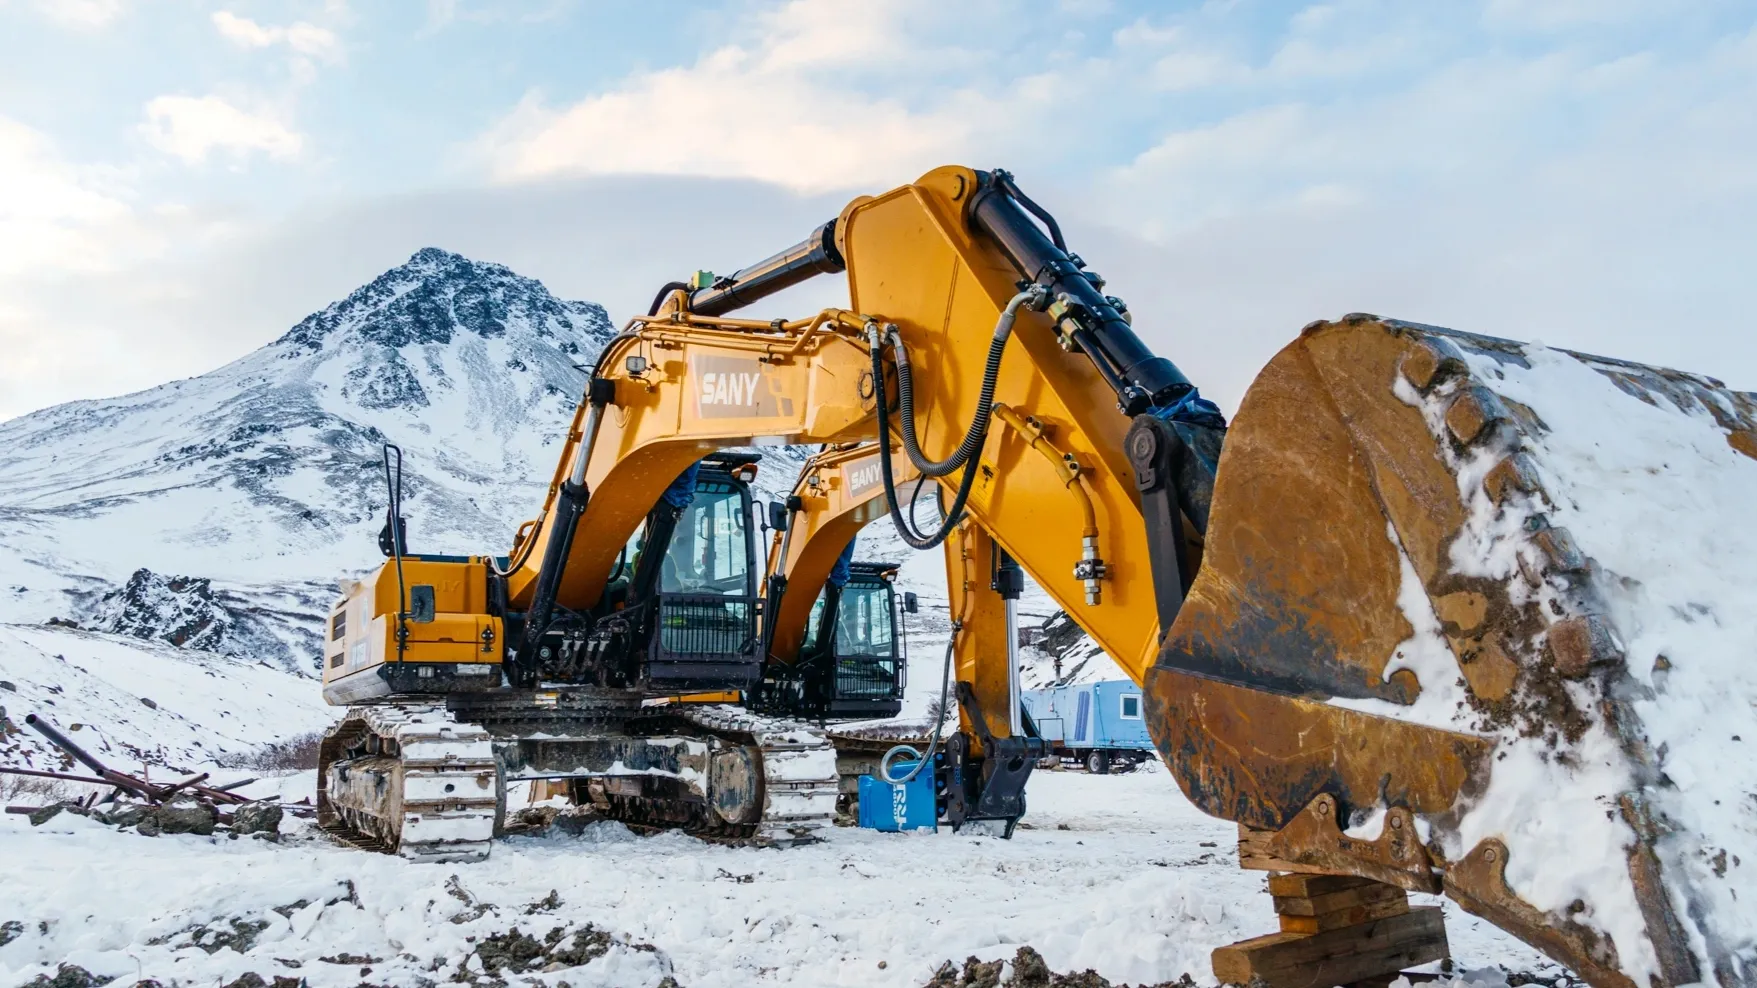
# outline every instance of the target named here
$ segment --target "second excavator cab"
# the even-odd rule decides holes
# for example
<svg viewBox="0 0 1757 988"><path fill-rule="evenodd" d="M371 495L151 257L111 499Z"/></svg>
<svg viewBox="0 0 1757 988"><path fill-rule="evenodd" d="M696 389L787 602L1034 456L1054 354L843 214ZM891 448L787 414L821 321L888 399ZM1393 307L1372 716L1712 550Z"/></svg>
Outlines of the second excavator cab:
<svg viewBox="0 0 1757 988"><path fill-rule="evenodd" d="M893 589L898 563L851 562L845 584L828 583L812 607L799 660L785 670L774 670L767 687L776 710L798 715L841 720L889 718L900 714L906 679L907 651L902 616L904 601Z"/></svg>

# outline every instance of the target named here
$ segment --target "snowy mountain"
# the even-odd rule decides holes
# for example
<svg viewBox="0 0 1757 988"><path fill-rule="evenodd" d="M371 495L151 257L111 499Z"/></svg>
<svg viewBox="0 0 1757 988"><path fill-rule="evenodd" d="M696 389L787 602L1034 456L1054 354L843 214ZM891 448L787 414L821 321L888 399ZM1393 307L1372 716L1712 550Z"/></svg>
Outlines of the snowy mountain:
<svg viewBox="0 0 1757 988"><path fill-rule="evenodd" d="M534 511L586 376L581 369L613 334L607 315L597 304L556 299L536 280L430 247L300 323L275 342L210 373L118 398L71 402L0 424L0 620L35 621L68 616L105 630L182 644L197 609L203 648L262 656L265 646L288 668L309 669L308 637L334 592L335 578L373 565L385 498L380 447L387 440L404 448L411 545L419 551L474 552L508 546L515 526Z"/></svg>

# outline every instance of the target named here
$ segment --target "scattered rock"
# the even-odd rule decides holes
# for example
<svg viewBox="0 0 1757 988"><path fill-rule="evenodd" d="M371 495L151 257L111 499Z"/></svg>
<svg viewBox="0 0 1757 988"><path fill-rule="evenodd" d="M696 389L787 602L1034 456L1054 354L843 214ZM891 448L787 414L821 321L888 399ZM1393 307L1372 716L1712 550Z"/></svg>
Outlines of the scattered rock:
<svg viewBox="0 0 1757 988"><path fill-rule="evenodd" d="M525 915L533 915L540 912L552 911L560 907L563 903L558 894L557 890L552 889L546 897L528 906L525 910Z"/></svg>
<svg viewBox="0 0 1757 988"><path fill-rule="evenodd" d="M305 983L303 979L284 976L273 976L269 979L265 979L259 974L255 972L246 972L221 988L304 988ZM141 988L141 984L134 987Z"/></svg>
<svg viewBox="0 0 1757 988"><path fill-rule="evenodd" d="M148 812L141 815L136 825L137 832L143 836L154 837L160 836L161 828L156 814Z"/></svg>
<svg viewBox="0 0 1757 988"><path fill-rule="evenodd" d="M463 886L458 876L454 874L448 877L445 887L446 892L452 897L463 903L466 908L450 918L450 922L460 925L475 921L496 908L493 904L480 902Z"/></svg>
<svg viewBox="0 0 1757 988"><path fill-rule="evenodd" d="M240 805L234 810L231 828L235 834L245 835L258 833L277 834L283 818L283 810L276 799L266 799Z"/></svg>
<svg viewBox="0 0 1757 988"><path fill-rule="evenodd" d="M177 948L194 946L211 955L223 949L232 949L241 954L246 953L256 945L257 938L270 924L265 920L246 920L234 917L226 921L226 926L218 922L188 928L148 941L150 946L170 945Z"/></svg>
<svg viewBox="0 0 1757 988"><path fill-rule="evenodd" d="M34 810L28 814L27 818L32 826L40 826L59 815L65 807L61 804L51 804Z"/></svg>
<svg viewBox="0 0 1757 988"><path fill-rule="evenodd" d="M94 818L109 825L124 829L137 826L150 814L152 807L136 803L119 803L106 811L98 811L93 814Z"/></svg>
<svg viewBox="0 0 1757 988"><path fill-rule="evenodd" d="M41 975L29 982L24 983L20 988L94 988L110 983L115 978L101 978L78 966L62 963L53 977Z"/></svg>
<svg viewBox="0 0 1757 988"><path fill-rule="evenodd" d="M504 933L489 935L478 942L474 952L460 963L450 979L455 982L477 982L478 978L492 979L493 983L504 983L502 975L532 972L552 972L588 964L604 956L617 945L638 951L657 953L657 948L650 944L629 942L588 924L572 930L558 926L553 928L540 940L515 926ZM676 982L667 976L667 983L677 988Z"/></svg>
<svg viewBox="0 0 1757 988"><path fill-rule="evenodd" d="M1038 952L1029 946L1021 946L1016 952L1009 971L1003 960L984 962L969 956L961 971L950 961L946 961L923 988L1131 988L1126 985L1115 985L1092 970L1063 975L1053 972ZM1194 980L1187 972L1180 979L1139 988L1195 988Z"/></svg>
<svg viewBox="0 0 1757 988"><path fill-rule="evenodd" d="M22 922L13 920L0 923L0 948L5 946L23 934L25 928Z"/></svg>
<svg viewBox="0 0 1757 988"><path fill-rule="evenodd" d="M16 692L17 688L15 684L9 681L0 680L0 688L10 692Z"/></svg>
<svg viewBox="0 0 1757 988"><path fill-rule="evenodd" d="M153 813L160 832L168 834L189 833L204 836L212 834L217 820L217 815L214 807L191 800L176 800L158 807Z"/></svg>
<svg viewBox="0 0 1757 988"><path fill-rule="evenodd" d="M144 706L150 709L158 710L158 704L150 698L144 697L139 697L139 702Z"/></svg>
<svg viewBox="0 0 1757 988"><path fill-rule="evenodd" d="M961 973L951 960L946 961L923 988L999 988L1004 961L983 962L972 956L967 958Z"/></svg>
<svg viewBox="0 0 1757 988"><path fill-rule="evenodd" d="M380 963L381 959L361 954L339 953L334 955L319 957L319 962L341 965L368 965Z"/></svg>

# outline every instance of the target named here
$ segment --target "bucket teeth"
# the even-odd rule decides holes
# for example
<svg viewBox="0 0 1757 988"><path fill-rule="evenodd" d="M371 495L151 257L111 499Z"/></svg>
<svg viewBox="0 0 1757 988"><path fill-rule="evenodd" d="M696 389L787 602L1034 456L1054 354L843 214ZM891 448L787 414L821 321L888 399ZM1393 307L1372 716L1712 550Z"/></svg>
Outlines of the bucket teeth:
<svg viewBox="0 0 1757 988"><path fill-rule="evenodd" d="M1482 484L1484 492L1495 506L1506 506L1514 494L1532 494L1540 491L1540 482L1536 464L1528 453L1517 452L1502 460L1485 475Z"/></svg>
<svg viewBox="0 0 1757 988"><path fill-rule="evenodd" d="M1400 369L1406 380L1420 392L1425 394L1438 385L1466 374L1467 366L1460 351L1447 340L1435 338L1423 340L1411 349L1401 362Z"/></svg>
<svg viewBox="0 0 1757 988"><path fill-rule="evenodd" d="M1507 406L1498 395L1484 387L1477 386L1461 390L1446 409L1444 420L1453 438L1462 446L1470 446L1493 439L1500 428L1511 423L1513 417Z"/></svg>

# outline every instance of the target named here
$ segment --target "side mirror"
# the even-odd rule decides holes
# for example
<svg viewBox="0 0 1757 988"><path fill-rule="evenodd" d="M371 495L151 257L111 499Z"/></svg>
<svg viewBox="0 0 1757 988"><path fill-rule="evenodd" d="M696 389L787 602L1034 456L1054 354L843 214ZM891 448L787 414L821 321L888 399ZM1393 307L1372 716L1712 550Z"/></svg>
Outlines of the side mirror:
<svg viewBox="0 0 1757 988"><path fill-rule="evenodd" d="M790 514L786 505L781 502L772 501L767 503L768 519L768 528L777 531L787 531L790 519Z"/></svg>
<svg viewBox="0 0 1757 988"><path fill-rule="evenodd" d="M914 614L918 612L919 606L918 595L914 592L906 591L903 596L903 609L905 613Z"/></svg>

